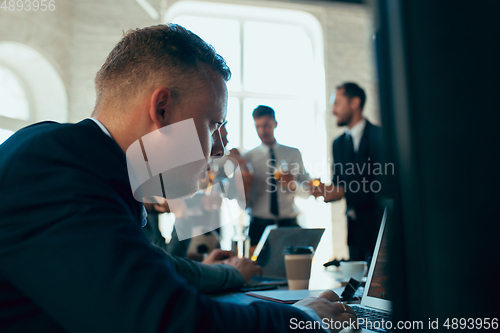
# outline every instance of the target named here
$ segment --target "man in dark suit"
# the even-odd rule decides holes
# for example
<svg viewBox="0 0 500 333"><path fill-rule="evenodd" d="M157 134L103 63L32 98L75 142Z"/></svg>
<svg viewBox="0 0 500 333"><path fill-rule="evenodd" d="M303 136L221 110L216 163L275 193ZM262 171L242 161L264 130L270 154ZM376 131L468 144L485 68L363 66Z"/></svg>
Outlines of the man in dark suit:
<svg viewBox="0 0 500 333"><path fill-rule="evenodd" d="M328 319L343 321L355 318L352 309L336 302L339 297L329 290L318 298L302 300L297 307L257 302L244 306L214 301L203 295L175 271L171 262L149 242L140 229L145 218L143 204L135 200L128 174L126 153L130 146L143 140L150 133L188 119L194 123L205 162L182 166L177 179L164 178L165 194L193 192L204 174L208 157L220 155L223 151L218 130L226 118L227 90L225 82L231 74L222 58L197 36L176 25L161 25L128 32L112 51L96 77L97 102L92 118L76 124L39 123L20 130L0 146L0 301L0 332L203 332L207 331L226 332L277 332L290 330L291 318L301 321ZM179 156L166 156L175 160Z"/></svg>
<svg viewBox="0 0 500 333"><path fill-rule="evenodd" d="M373 254L383 212L377 197L382 185L376 176L381 176L384 172L380 160L380 139L381 131L380 127L373 125L364 117L362 113L366 98L365 92L356 83L345 83L337 87L333 107L333 113L337 118L337 126L347 126L346 132L335 140L333 144L333 156L334 160L332 185L327 186L323 184L313 189L313 196L324 196L326 202L331 202L345 197L347 208L346 212L348 224L348 241L350 260L368 260Z"/></svg>

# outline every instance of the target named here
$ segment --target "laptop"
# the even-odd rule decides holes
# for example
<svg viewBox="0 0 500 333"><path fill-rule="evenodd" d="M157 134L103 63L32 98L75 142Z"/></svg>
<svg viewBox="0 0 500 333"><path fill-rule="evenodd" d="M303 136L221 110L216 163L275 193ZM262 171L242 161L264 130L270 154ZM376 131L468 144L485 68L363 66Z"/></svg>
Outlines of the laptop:
<svg viewBox="0 0 500 333"><path fill-rule="evenodd" d="M350 305L358 316L358 320L362 332L387 332L391 330L391 320L392 308L390 295L387 291L388 266L387 253L387 239L385 229L388 211L386 207L383 215L378 237L363 294L360 304L356 304Z"/></svg>
<svg viewBox="0 0 500 333"><path fill-rule="evenodd" d="M256 276L246 283L242 289L245 291L270 289L269 288L287 284L285 264L283 252L287 246L312 246L315 251L324 232L324 228L309 229L305 229L298 227L282 227L278 228L277 225L271 225L266 227L258 243L252 256L252 260L255 260L261 266L263 271L262 276Z"/></svg>

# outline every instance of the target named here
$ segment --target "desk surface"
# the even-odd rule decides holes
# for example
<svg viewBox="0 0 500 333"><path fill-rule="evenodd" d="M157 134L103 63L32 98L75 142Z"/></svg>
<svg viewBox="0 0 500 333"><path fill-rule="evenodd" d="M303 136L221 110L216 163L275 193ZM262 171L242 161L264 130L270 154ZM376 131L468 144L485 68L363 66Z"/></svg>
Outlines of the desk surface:
<svg viewBox="0 0 500 333"><path fill-rule="evenodd" d="M310 290L334 289L338 293L343 291L343 283L338 278L342 276L335 266L326 269L323 267L321 262L315 262L313 261L311 269L311 277L309 285ZM245 295L243 292L233 292L231 293L212 294L210 297L219 301L241 304L249 304L255 301L266 301L255 297ZM286 289L289 287L279 287L279 289Z"/></svg>

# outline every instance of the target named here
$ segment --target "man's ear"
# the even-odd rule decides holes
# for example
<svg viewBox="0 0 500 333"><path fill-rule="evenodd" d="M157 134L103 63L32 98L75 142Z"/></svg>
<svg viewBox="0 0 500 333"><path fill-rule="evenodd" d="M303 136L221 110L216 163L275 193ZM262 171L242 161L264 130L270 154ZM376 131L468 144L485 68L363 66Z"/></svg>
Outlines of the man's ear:
<svg viewBox="0 0 500 333"><path fill-rule="evenodd" d="M275 119L275 127L273 128L277 128L278 127L278 123Z"/></svg>
<svg viewBox="0 0 500 333"><path fill-rule="evenodd" d="M356 96L355 96L351 98L349 103L351 108L354 109L360 109L361 100L360 97Z"/></svg>
<svg viewBox="0 0 500 333"><path fill-rule="evenodd" d="M170 124L169 120L171 116L169 111L173 104L172 96L171 92L168 88L160 87L155 89L151 97L149 110L149 114L152 120L158 128L160 128Z"/></svg>

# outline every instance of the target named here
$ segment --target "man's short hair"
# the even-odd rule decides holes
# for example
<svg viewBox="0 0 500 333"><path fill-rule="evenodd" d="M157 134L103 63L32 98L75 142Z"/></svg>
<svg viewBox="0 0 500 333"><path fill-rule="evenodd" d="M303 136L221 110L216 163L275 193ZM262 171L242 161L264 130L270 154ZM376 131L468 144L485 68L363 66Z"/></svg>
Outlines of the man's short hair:
<svg viewBox="0 0 500 333"><path fill-rule="evenodd" d="M344 89L344 94L350 99L354 97L359 97L360 99L360 108L362 111L366 100L366 95L363 89L356 84L350 82L346 82L341 85L336 87L337 90L342 89Z"/></svg>
<svg viewBox="0 0 500 333"><path fill-rule="evenodd" d="M190 81L196 73L202 78L207 75L206 68L211 68L222 75L225 81L229 80L231 73L224 59L208 44L195 34L179 25L173 24L151 26L141 29L129 30L117 44L108 56L105 62L97 74L95 80L97 98L96 109L102 101L108 98L120 97L125 98L145 89L154 89L154 85L162 82L167 78L171 84L170 88L173 95L179 97L192 85Z"/></svg>
<svg viewBox="0 0 500 333"><path fill-rule="evenodd" d="M275 121L276 121L275 114L275 112L271 107L263 105L259 105L258 107L254 109L252 115L254 120L263 116L268 116Z"/></svg>

